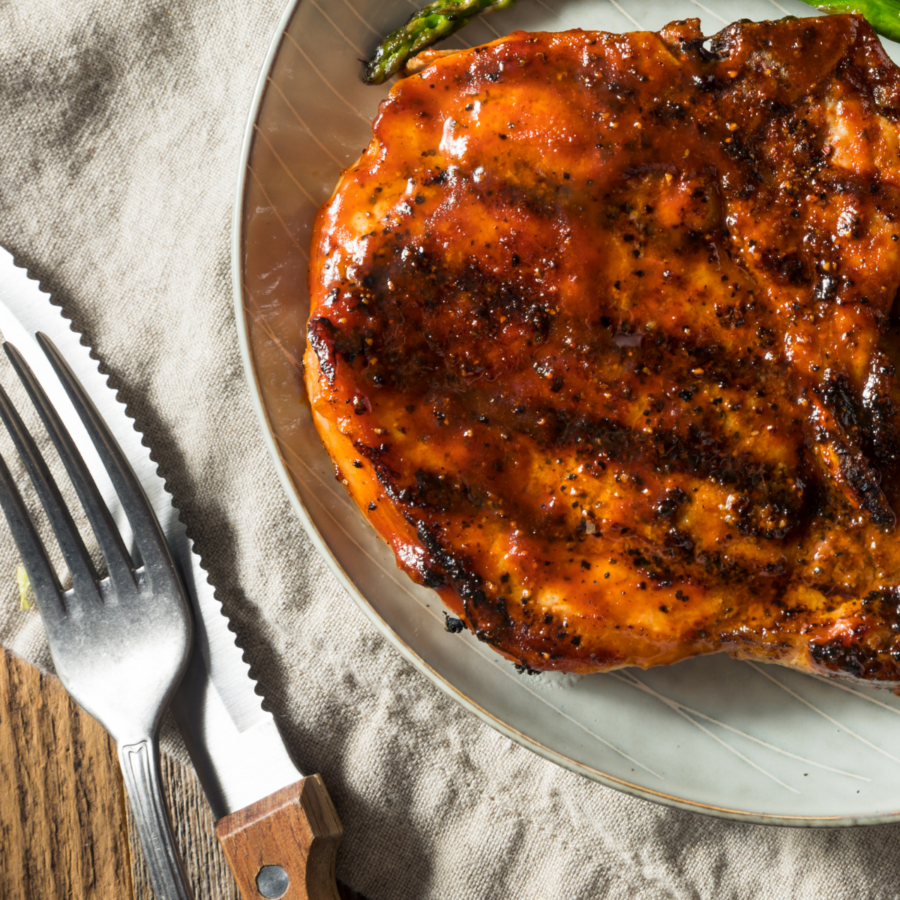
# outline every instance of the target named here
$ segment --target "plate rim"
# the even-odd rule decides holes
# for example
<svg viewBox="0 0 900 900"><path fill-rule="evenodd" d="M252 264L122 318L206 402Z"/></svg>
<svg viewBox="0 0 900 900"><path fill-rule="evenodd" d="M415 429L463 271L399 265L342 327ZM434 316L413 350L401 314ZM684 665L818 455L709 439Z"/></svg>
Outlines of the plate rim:
<svg viewBox="0 0 900 900"><path fill-rule="evenodd" d="M266 52L252 97L240 149L232 215L231 240L231 268L235 321L244 374L265 445L290 504L313 544L341 585L367 618L402 657L451 699L502 735L562 768L634 797L666 806L748 824L811 828L826 828L894 824L900 820L900 811L871 816L790 816L758 813L707 804L644 787L615 777L564 755L516 729L477 704L434 669L387 624L346 573L319 532L300 497L274 438L260 388L249 340L246 305L244 300L242 255L244 211L249 158L254 144L255 128L271 71L291 21L303 0L288 0Z"/></svg>

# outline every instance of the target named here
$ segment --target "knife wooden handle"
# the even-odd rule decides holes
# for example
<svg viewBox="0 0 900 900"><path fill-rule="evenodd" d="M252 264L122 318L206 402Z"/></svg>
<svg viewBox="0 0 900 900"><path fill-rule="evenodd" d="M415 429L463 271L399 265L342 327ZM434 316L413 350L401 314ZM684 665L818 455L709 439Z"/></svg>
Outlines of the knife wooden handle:
<svg viewBox="0 0 900 900"><path fill-rule="evenodd" d="M336 851L342 834L342 826L320 775L312 775L216 822L216 832L243 899L278 898L285 900L340 900L335 874Z"/></svg>

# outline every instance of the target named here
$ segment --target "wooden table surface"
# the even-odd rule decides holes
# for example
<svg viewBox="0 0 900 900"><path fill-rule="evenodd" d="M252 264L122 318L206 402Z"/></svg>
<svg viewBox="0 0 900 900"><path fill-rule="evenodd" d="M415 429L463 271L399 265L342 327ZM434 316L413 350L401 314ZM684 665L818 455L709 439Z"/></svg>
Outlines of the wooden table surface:
<svg viewBox="0 0 900 900"><path fill-rule="evenodd" d="M0 899L14 900L153 900L125 797L115 747L99 724L73 704L58 681L0 648ZM193 771L164 756L161 769L178 842L198 900L241 900L214 834L212 817Z"/></svg>

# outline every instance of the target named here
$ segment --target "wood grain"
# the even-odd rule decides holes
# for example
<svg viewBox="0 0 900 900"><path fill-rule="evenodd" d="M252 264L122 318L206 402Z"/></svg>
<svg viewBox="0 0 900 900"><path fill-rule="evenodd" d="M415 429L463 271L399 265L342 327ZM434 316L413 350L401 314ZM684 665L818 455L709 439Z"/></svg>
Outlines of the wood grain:
<svg viewBox="0 0 900 900"><path fill-rule="evenodd" d="M0 899L9 900L153 900L149 878L127 806L115 748L104 729L71 701L56 677L42 675L36 668L0 648ZM198 900L241 900L216 838L211 814L193 770L163 756L162 774L176 835Z"/></svg>
<svg viewBox="0 0 900 900"><path fill-rule="evenodd" d="M0 896L5 900L106 900L132 897L131 853L127 835L123 789L115 749L103 728L74 705L57 680L41 675L37 670L0 648Z"/></svg>
<svg viewBox="0 0 900 900"><path fill-rule="evenodd" d="M11 900L154 900L149 879L125 797L115 747L101 726L72 702L56 677L42 675L36 668L0 648L0 899ZM193 769L163 755L161 762L162 776L177 841L197 900L240 900L240 894L216 837L212 816ZM365 900L344 885L339 885L341 900Z"/></svg>
<svg viewBox="0 0 900 900"><path fill-rule="evenodd" d="M287 900L340 900L335 879L335 858L342 831L337 813L320 776L312 775L220 820L216 825L216 833L221 843L244 900L254 900L262 895L257 888L257 875L264 866L279 866L285 870L290 880L284 893L277 895Z"/></svg>

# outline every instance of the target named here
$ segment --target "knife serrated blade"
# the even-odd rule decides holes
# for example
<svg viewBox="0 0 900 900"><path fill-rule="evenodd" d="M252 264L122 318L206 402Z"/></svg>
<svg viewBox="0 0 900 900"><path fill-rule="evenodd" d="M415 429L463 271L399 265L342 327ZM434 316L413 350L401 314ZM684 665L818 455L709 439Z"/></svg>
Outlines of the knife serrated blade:
<svg viewBox="0 0 900 900"><path fill-rule="evenodd" d="M222 609L157 468L133 423L91 354L60 309L5 249L0 248L0 331L5 339L16 345L41 382L77 444L129 548L136 553L128 523L109 478L78 415L34 337L40 331L50 336L92 399L132 465L156 513L191 598L195 619L195 642L190 664L172 704L176 720L216 820L242 809L298 781L302 777L288 755L272 715L263 710L255 685Z"/></svg>

